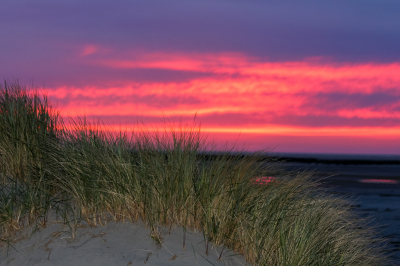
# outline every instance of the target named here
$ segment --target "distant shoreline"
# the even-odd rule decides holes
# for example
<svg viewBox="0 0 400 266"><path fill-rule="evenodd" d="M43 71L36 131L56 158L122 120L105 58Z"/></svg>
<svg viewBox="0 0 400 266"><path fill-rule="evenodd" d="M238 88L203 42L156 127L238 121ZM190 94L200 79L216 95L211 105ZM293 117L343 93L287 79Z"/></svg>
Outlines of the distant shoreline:
<svg viewBox="0 0 400 266"><path fill-rule="evenodd" d="M400 165L400 160L383 160L361 159L333 159L311 158L307 158L287 157L270 157L275 159L278 161L290 162L303 163L310 163L331 164L353 165Z"/></svg>
<svg viewBox="0 0 400 266"><path fill-rule="evenodd" d="M249 153L231 152L232 156L237 156L243 158L243 159L248 158L249 159L256 156L259 162L270 161L280 162L299 163L305 163L309 164L313 163L324 164L353 165L400 165L400 156L396 155L348 155L326 154L292 154L288 153L282 154L275 153L267 154L254 155L254 153ZM224 153L222 152L204 152L199 154L201 156L205 156L207 159L212 161L222 157Z"/></svg>

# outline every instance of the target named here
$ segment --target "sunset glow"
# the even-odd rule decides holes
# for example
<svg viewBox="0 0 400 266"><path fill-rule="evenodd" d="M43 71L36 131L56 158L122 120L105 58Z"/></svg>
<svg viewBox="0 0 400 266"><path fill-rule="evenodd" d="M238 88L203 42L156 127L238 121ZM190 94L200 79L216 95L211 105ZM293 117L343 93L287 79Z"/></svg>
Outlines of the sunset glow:
<svg viewBox="0 0 400 266"><path fill-rule="evenodd" d="M141 61L120 62L115 60L101 66L112 68L161 68L186 71L203 72L208 74L202 78L194 78L185 82L164 82L142 83L130 81L115 85L118 81L110 80L110 86L100 88L95 86L79 87L55 87L46 90L47 95L57 103L63 115L72 117L85 115L90 117L107 118L106 124L114 123L107 130L133 129L138 119L145 123L146 118L150 118L154 127L162 128L161 118L170 118L174 120L191 121L196 113L201 126L201 131L209 133L245 134L247 139L253 134L291 136L329 136L383 138L400 136L400 125L386 122L400 117L400 92L394 89L400 82L400 64L332 64L312 62L281 62L277 63L255 62L245 56L231 55L199 55L181 54L167 55L150 53L148 56L142 55ZM128 117L132 120L119 121L121 117Z"/></svg>
<svg viewBox="0 0 400 266"><path fill-rule="evenodd" d="M373 183L390 184L398 184L399 182L400 181L389 179L363 179L359 181L362 183Z"/></svg>
<svg viewBox="0 0 400 266"><path fill-rule="evenodd" d="M33 5L27 5L25 13L10 4L1 18L0 28L9 37L0 41L4 49L0 50L0 76L5 79L20 79L22 83L41 87L64 118L87 117L88 121L101 119L110 131L131 130L141 123L154 126L154 130L162 130L164 121L191 125L195 116L202 131L221 144L226 142L247 145L251 151L271 147L279 152L400 154L400 58L399 17L387 15L396 8L383 3L378 10L372 4L343 2L332 3L332 8L314 3L288 6L282 3L253 2L205 1L185 3L172 0L167 3L155 0L159 9L155 9L151 1L141 1L113 6L114 10L101 0L96 9L86 7L86 12L65 12L71 7L65 3L58 3L48 7L51 13ZM331 10L341 10L340 15L335 13ZM346 10L358 10L356 14ZM310 6L316 9L310 13Z"/></svg>
<svg viewBox="0 0 400 266"><path fill-rule="evenodd" d="M264 176L265 177L258 178L254 178L252 181L253 184L256 184L265 185L271 182L274 182L276 178L274 177L270 177L272 176L268 177Z"/></svg>

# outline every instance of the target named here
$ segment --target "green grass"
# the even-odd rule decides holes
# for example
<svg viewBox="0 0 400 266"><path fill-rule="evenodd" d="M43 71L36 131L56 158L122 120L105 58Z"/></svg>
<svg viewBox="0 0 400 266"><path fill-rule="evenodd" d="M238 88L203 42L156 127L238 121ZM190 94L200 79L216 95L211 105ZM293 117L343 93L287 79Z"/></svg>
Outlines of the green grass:
<svg viewBox="0 0 400 266"><path fill-rule="evenodd" d="M368 227L367 221L353 214L346 199L334 197L322 189L311 173L304 172L298 173L285 172L272 161L259 163L257 155L245 158L238 156L233 149L226 149L211 161L205 154L215 149L196 125L176 127L172 124L166 124L164 132L155 133L142 126L130 137L124 132L113 134L99 121L93 124L88 123L85 118L72 119L67 127L59 114L48 102L46 96L41 97L37 91L29 93L24 86L15 83L0 85L0 237L3 242L12 244L13 238L18 231L33 225L46 225L50 212L55 212L60 220L73 228L83 220L93 225L102 225L108 221L143 220L152 231L152 238L158 240L158 227L176 224L184 230L198 230L203 233L206 247L211 240L215 245L224 245L245 256L247 262L257 265L389 265L387 255L382 246L383 240L373 237L375 229ZM265 185L254 185L251 179L261 176L276 176L276 181Z"/></svg>

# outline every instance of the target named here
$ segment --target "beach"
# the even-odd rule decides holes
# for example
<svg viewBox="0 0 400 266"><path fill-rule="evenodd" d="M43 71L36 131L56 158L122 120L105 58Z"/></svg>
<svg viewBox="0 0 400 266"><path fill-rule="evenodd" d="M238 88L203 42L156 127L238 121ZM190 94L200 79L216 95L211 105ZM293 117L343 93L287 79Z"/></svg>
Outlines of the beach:
<svg viewBox="0 0 400 266"><path fill-rule="evenodd" d="M150 231L142 221L132 223L131 221L117 222L110 221L105 225L91 226L84 222L74 230L61 223L51 222L44 228L39 226L31 238L27 236L35 229L24 230L19 236L20 240L8 249L8 257L4 252L0 257L0 265L137 265L248 265L243 256L237 254L222 246L217 247L210 243L208 253L202 232L187 231L185 239L185 249L183 249L183 229L176 226L170 227L160 227L161 244L157 239L153 239ZM319 177L326 177L322 182L323 186L330 189L332 194L343 196L351 196L353 210L363 217L372 217L371 225L380 226L381 236L389 240L388 248L393 254L392 258L395 262L400 264L400 208L398 203L400 199L400 165L361 165L326 163L292 163L283 163L284 168L290 171L303 170L312 171ZM394 180L394 182L377 182L380 180Z"/></svg>

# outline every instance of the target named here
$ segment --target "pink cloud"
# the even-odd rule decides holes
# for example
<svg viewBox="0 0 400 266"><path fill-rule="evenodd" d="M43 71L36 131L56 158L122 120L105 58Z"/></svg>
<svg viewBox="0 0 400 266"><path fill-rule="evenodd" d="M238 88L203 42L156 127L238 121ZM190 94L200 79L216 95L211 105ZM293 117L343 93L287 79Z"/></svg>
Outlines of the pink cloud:
<svg viewBox="0 0 400 266"><path fill-rule="evenodd" d="M98 51L98 47L95 45L88 44L83 47L83 51L81 52L81 56L86 56L96 53Z"/></svg>
<svg viewBox="0 0 400 266"><path fill-rule="evenodd" d="M248 135L313 136L333 137L338 136L375 138L400 135L400 126L379 125L376 119L400 119L400 64L396 63L385 64L381 63L355 64L319 63L315 61L293 62L260 62L240 54L184 54L144 53L133 56L128 54L127 59L109 59L95 58L87 59L86 63L96 64L100 67L114 69L134 69L138 68L201 72L213 74L180 82L139 82L134 80L121 82L110 80L109 84L116 84L102 87L90 86L80 87L64 86L48 89L48 95L54 100L58 101L63 115L85 115L94 117L109 116L139 117L182 117L190 120L196 113L200 117L216 117L231 114L242 114L240 119L231 119L229 123L207 120L203 126L204 131L217 134L239 133ZM323 126L304 124L287 124L284 117L300 117L304 122L306 117L321 117L345 121L351 119L375 119L373 125L363 122L357 125L332 123L326 122ZM96 49L89 46L86 51L88 55ZM257 117L257 122L245 118L250 117ZM133 123L125 122L128 127Z"/></svg>

